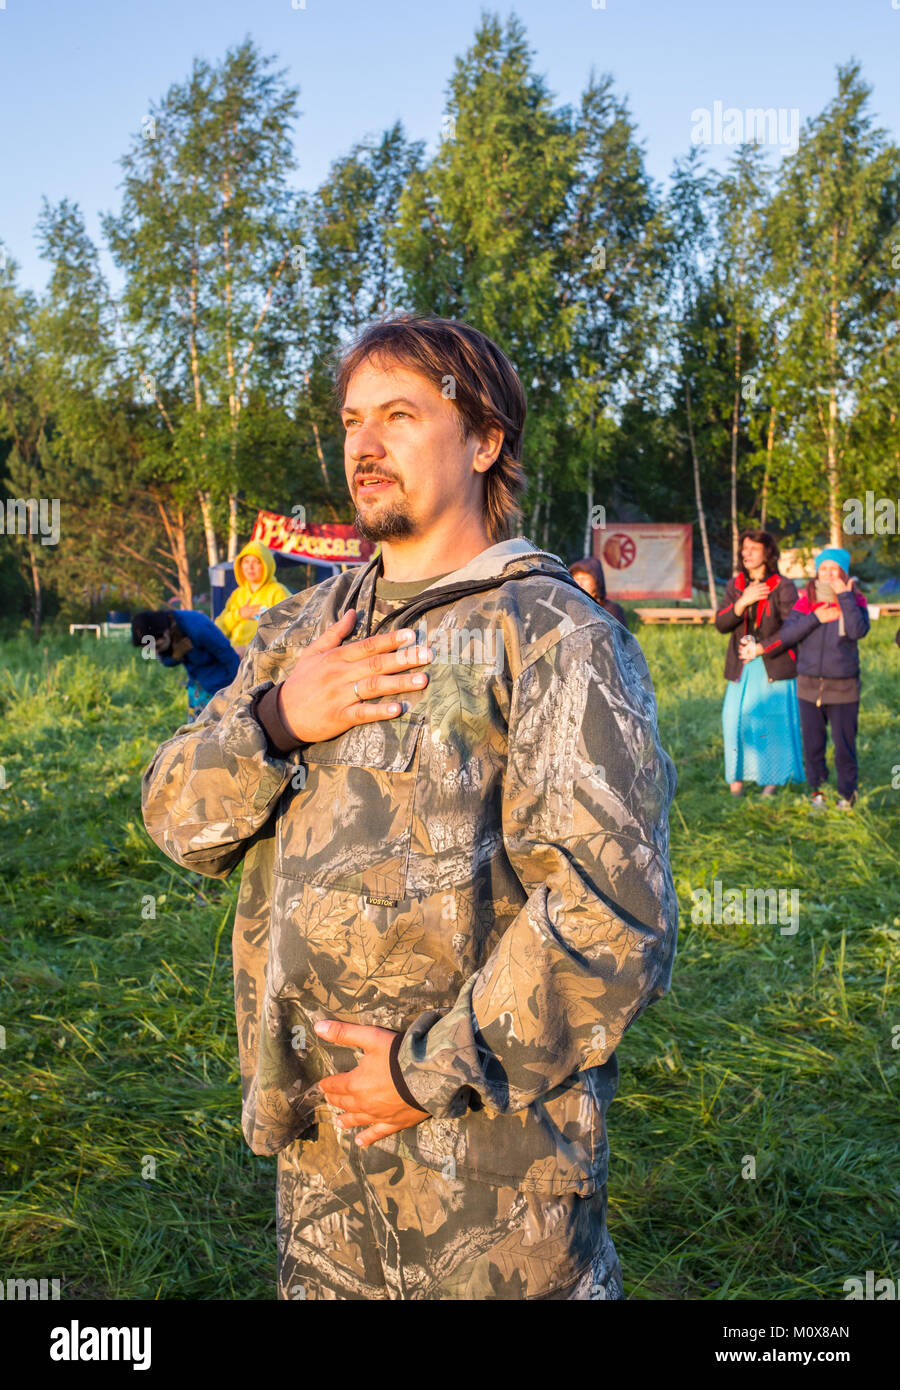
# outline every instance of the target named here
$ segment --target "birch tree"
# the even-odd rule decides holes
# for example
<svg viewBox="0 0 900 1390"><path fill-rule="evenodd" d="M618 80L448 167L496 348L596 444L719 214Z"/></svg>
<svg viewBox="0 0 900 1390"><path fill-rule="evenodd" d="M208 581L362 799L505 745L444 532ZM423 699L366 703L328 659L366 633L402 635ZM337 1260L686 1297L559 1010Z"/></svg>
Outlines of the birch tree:
<svg viewBox="0 0 900 1390"><path fill-rule="evenodd" d="M865 472L867 450L863 422L881 429L897 406L890 398L890 383L897 381L898 270L892 266L892 244L897 241L900 204L900 152L875 125L869 106L870 89L862 80L857 63L838 67L837 94L822 114L806 123L797 152L785 160L769 215L769 231L773 252L772 281L783 302L783 332L780 345L781 379L788 396L790 468L775 479L782 509L797 511L804 506L824 516L830 544L844 544L842 500ZM890 427L896 457L896 424ZM876 395L882 406L873 412Z"/></svg>
<svg viewBox="0 0 900 1390"><path fill-rule="evenodd" d="M216 68L198 58L186 83L174 85L149 112L122 163L125 176L121 212L103 217L103 227L113 258L126 279L121 308L122 329L160 421L159 448L173 454L180 475L191 482L202 519L209 564L219 562L221 530L227 533L227 559L237 553L239 489L257 484L267 471L257 432L249 449L242 429L252 392L262 389L273 411L285 398L308 321L303 301L296 293L275 299L280 284L295 285L305 272L304 199L287 186L294 163L290 129L298 94L247 39Z"/></svg>

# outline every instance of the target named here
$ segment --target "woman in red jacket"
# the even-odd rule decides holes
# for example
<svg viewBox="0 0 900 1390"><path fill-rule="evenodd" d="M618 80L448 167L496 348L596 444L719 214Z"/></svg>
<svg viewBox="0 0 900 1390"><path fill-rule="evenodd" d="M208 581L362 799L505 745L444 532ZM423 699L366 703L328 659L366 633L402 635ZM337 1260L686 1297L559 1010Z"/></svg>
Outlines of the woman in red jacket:
<svg viewBox="0 0 900 1390"><path fill-rule="evenodd" d="M744 780L758 782L765 795L773 795L778 785L803 779L801 730L796 688L796 669L793 649L756 660L748 659L759 641L763 646L779 631L798 598L794 582L778 573L779 548L770 533L762 529L743 531L739 544L741 570L727 585L724 605L717 611L715 621L718 631L731 634L725 665L727 686L722 713L726 777L733 795L742 795Z"/></svg>

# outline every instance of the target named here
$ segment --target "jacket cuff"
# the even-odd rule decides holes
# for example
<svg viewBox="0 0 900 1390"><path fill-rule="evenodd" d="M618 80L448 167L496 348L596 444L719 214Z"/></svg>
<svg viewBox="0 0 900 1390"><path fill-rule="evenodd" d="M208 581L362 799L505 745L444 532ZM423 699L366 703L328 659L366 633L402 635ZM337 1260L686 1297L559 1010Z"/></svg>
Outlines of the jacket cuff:
<svg viewBox="0 0 900 1390"><path fill-rule="evenodd" d="M280 685L274 685L266 691L254 702L253 713L266 735L269 754L282 758L304 744L288 727L281 714L279 700Z"/></svg>
<svg viewBox="0 0 900 1390"><path fill-rule="evenodd" d="M431 1113L424 1108L411 1093L404 1079L398 1060L399 1050L406 1034L398 1033L392 1042L389 1055L389 1061L391 1078L396 1090L406 1104L427 1114Z"/></svg>
<svg viewBox="0 0 900 1390"><path fill-rule="evenodd" d="M460 1119L472 1108L473 1091L485 1107L499 1112L508 1109L508 1090L501 1068L498 1077L485 1078L475 1030L477 1026L470 996L478 975L472 975L461 990L462 998L449 1010L426 1010L415 1019L404 1035L397 1055L405 1077L412 1077L421 1095L427 1095L429 1113L439 1119Z"/></svg>

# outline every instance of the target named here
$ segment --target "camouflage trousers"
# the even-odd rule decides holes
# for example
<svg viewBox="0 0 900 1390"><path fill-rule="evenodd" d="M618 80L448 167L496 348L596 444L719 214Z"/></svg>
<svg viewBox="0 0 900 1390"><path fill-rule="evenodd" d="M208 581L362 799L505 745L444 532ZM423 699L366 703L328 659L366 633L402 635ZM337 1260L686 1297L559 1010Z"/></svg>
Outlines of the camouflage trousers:
<svg viewBox="0 0 900 1390"><path fill-rule="evenodd" d="M455 1178L372 1147L362 1149L353 1142L353 1134L321 1121L308 1139L294 1141L278 1154L276 1201L279 1300L520 1300L623 1300L620 1264L606 1226L607 1195L605 1185L589 1196L536 1194Z"/></svg>

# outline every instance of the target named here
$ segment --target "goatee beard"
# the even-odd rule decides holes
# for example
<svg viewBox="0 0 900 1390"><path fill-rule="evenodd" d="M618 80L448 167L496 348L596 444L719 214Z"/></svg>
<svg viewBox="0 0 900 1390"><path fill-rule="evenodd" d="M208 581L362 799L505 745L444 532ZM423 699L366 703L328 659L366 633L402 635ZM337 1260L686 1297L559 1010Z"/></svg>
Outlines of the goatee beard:
<svg viewBox="0 0 900 1390"><path fill-rule="evenodd" d="M414 533L415 527L412 519L405 509L395 506L374 516L366 521L357 509L354 522L355 528L363 539L374 542L407 537Z"/></svg>

